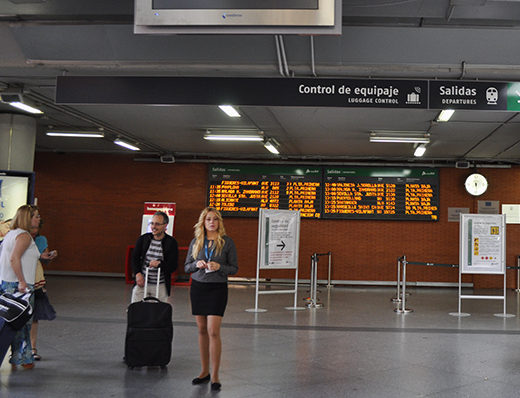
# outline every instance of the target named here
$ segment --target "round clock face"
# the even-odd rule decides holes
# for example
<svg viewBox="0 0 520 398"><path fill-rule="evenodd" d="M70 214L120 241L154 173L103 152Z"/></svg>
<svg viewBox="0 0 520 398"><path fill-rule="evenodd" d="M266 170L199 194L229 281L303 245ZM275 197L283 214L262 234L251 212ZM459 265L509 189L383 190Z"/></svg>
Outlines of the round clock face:
<svg viewBox="0 0 520 398"><path fill-rule="evenodd" d="M465 181L465 188L469 194L476 196L482 195L486 191L488 187L488 183L486 178L482 174L475 173L468 176Z"/></svg>

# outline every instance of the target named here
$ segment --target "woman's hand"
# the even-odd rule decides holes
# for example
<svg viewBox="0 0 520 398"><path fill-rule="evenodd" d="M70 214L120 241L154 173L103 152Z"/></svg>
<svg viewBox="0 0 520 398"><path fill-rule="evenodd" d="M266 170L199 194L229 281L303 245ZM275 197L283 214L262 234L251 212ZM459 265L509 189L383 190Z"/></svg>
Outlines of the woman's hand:
<svg viewBox="0 0 520 398"><path fill-rule="evenodd" d="M19 292L24 293L26 293L28 289L28 287L25 281L20 281L18 284L18 288Z"/></svg>
<svg viewBox="0 0 520 398"><path fill-rule="evenodd" d="M204 269L208 268L208 267L207 263L203 260L198 260L196 264L196 267L200 269Z"/></svg>
<svg viewBox="0 0 520 398"><path fill-rule="evenodd" d="M45 251L40 255L40 259L44 260L49 261L57 257L57 251L55 250L53 251Z"/></svg>
<svg viewBox="0 0 520 398"><path fill-rule="evenodd" d="M220 264L216 262L212 261L211 261L207 263L207 266L208 270L213 271L218 271L220 268Z"/></svg>

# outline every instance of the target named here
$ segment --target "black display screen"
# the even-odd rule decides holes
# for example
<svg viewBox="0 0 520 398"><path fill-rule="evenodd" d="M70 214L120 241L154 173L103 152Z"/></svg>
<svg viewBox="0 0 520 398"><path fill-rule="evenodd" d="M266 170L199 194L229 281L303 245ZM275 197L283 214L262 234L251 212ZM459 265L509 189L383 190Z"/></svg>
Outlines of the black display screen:
<svg viewBox="0 0 520 398"><path fill-rule="evenodd" d="M218 209L226 216L257 216L260 208L298 210L303 218L398 220L438 221L439 215L439 178L437 169L401 168L277 166L242 165L214 165L209 168L208 204Z"/></svg>
<svg viewBox="0 0 520 398"><path fill-rule="evenodd" d="M318 9L318 0L153 0L152 4L152 8L156 10L169 9L192 9L215 10L240 9L261 9L265 10L274 9Z"/></svg>
<svg viewBox="0 0 520 398"><path fill-rule="evenodd" d="M365 219L392 220L412 220L437 221L439 216L439 186L438 173L437 169L385 168L378 168L347 167L343 168L324 168L324 201L322 218Z"/></svg>
<svg viewBox="0 0 520 398"><path fill-rule="evenodd" d="M321 214L322 192L322 167L274 166L245 166L219 165L210 167L209 173L208 200L209 205L218 209L225 216L257 216L260 208L270 209L299 210L301 217L314 218L320 218Z"/></svg>

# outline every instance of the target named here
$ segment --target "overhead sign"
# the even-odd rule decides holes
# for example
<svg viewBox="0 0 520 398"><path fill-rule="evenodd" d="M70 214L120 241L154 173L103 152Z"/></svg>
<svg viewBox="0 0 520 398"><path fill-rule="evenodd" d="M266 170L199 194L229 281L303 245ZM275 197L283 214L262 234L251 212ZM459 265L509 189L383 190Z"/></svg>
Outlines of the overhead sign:
<svg viewBox="0 0 520 398"><path fill-rule="evenodd" d="M58 76L55 102L63 104L79 103L84 104L166 104L189 105L219 105L224 104L258 106L299 106L344 107L411 108L427 108L428 82L415 80L330 79L268 78L184 77L134 77Z"/></svg>
<svg viewBox="0 0 520 398"><path fill-rule="evenodd" d="M131 104L184 105L219 105L224 104L250 106L301 106L324 107L360 107L426 109L451 109L513 111L520 111L520 82L507 82L447 80L351 79L293 78L168 77L101 76L58 76L56 88L56 104Z"/></svg>
<svg viewBox="0 0 520 398"><path fill-rule="evenodd" d="M488 110L507 110L507 106L508 84L495 82L451 81L430 81L429 106L432 109L465 109Z"/></svg>

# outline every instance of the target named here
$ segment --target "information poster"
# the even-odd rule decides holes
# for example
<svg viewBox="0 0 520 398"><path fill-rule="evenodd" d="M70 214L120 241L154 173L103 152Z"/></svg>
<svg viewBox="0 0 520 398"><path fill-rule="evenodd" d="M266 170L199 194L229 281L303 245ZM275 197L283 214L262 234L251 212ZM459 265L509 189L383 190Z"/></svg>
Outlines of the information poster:
<svg viewBox="0 0 520 398"><path fill-rule="evenodd" d="M461 231L460 246L460 264L462 273L481 274L503 274L505 271L505 215L489 215L461 214L460 233Z"/></svg>
<svg viewBox="0 0 520 398"><path fill-rule="evenodd" d="M144 209L142 219L141 232L142 234L151 232L151 224L153 216L157 211L161 211L167 214L169 218L169 222L167 226L166 233L171 236L175 235L174 234L174 228L175 216L176 204L173 202L144 202Z"/></svg>
<svg viewBox="0 0 520 398"><path fill-rule="evenodd" d="M0 175L0 221L8 220L14 217L18 208L23 205L27 204L29 185L29 177Z"/></svg>
<svg viewBox="0 0 520 398"><path fill-rule="evenodd" d="M299 238L300 222L300 215L298 211L261 209L259 218L260 226L259 231L260 269L296 269L298 265Z"/></svg>

